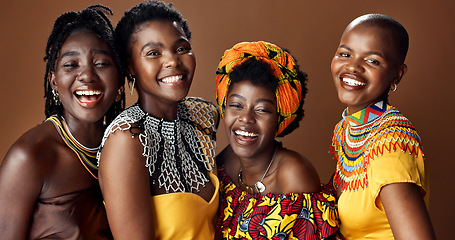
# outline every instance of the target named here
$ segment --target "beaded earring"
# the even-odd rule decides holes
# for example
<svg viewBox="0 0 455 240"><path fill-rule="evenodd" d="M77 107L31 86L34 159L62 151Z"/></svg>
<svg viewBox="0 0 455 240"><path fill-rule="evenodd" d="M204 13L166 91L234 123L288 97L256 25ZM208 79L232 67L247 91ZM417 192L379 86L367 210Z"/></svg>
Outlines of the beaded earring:
<svg viewBox="0 0 455 240"><path fill-rule="evenodd" d="M52 89L53 99L55 105L57 106L61 105L61 100L60 102L58 91L57 91L54 89Z"/></svg>

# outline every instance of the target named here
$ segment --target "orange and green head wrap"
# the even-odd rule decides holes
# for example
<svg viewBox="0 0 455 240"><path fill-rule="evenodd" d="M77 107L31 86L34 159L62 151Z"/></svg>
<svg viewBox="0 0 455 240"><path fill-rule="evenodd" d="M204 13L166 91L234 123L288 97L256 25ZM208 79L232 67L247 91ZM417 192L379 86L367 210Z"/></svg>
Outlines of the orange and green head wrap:
<svg viewBox="0 0 455 240"><path fill-rule="evenodd" d="M216 98L223 117L224 115L228 91L231 80L229 75L233 69L243 63L248 59L253 58L263 61L269 64L271 72L277 81L277 87L275 92L277 103L278 123L277 136L285 129L296 119L299 109L302 105L302 82L299 78L298 67L293 57L287 52L275 45L267 42L260 41L258 42L244 42L236 44L233 48L226 50L220 62L216 72Z"/></svg>

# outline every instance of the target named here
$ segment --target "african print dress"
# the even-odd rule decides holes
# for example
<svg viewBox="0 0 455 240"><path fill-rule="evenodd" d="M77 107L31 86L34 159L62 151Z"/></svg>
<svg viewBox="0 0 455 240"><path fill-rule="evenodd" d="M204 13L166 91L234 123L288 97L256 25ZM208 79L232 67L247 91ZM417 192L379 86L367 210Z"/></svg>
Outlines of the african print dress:
<svg viewBox="0 0 455 240"><path fill-rule="evenodd" d="M383 186L393 183L413 183L420 187L423 192L428 191L428 182L425 172L423 154L419 136L410 121L405 117L394 107L381 101L351 115L346 115L346 110L344 111L343 118L335 127L332 142L332 151L337 162L337 167L333 180L333 185L341 189L341 194L338 201L338 207L341 224L340 231L345 239L394 239L393 235L379 196L380 191ZM424 198L427 202L428 192Z"/></svg>
<svg viewBox="0 0 455 240"><path fill-rule="evenodd" d="M220 180L220 198L221 198L219 218L217 224L217 229L222 232L222 239L323 239L333 234L339 228L338 216L334 196L326 193L306 193L274 194L270 193L265 196L258 194L250 194L237 187L227 173L221 168L218 173Z"/></svg>

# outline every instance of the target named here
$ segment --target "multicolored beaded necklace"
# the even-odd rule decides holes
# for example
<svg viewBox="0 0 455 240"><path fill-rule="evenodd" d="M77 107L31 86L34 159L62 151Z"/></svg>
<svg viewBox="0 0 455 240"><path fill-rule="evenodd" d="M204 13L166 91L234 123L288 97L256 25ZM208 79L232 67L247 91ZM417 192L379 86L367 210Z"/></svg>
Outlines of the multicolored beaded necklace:
<svg viewBox="0 0 455 240"><path fill-rule="evenodd" d="M366 169L372 159L380 155L385 151L394 151L397 149L416 155L422 153L420 141L420 138L409 120L405 117L395 108L389 105L385 101L381 101L362 110L351 115L347 115L347 109L343 114L343 120L339 122L335 128L333 135L331 152L333 152L337 161L337 168L334 178L334 182L337 187L341 187L342 191L349 190L347 191L362 189L368 186L368 177L366 174ZM387 133L389 137L383 138Z"/></svg>
<svg viewBox="0 0 455 240"><path fill-rule="evenodd" d="M69 129L63 117L61 116L53 115L46 119L45 122L52 121L58 132L68 147L74 151L78 157L82 164L95 179L98 179L97 174L98 169L97 164L96 156L99 149L99 147L91 148L86 147L82 144L78 142L76 138L74 138Z"/></svg>

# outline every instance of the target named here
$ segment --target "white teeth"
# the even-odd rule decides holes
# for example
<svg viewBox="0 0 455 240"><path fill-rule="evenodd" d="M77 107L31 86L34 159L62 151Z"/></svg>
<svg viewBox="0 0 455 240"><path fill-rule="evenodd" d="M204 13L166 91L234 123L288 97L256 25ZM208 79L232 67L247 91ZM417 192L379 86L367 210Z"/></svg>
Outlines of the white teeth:
<svg viewBox="0 0 455 240"><path fill-rule="evenodd" d="M350 86L363 86L368 84L349 78L342 78L342 81L346 84Z"/></svg>
<svg viewBox="0 0 455 240"><path fill-rule="evenodd" d="M235 133L238 135L249 137L255 137L259 135L257 134L248 132L240 130L236 130Z"/></svg>
<svg viewBox="0 0 455 240"><path fill-rule="evenodd" d="M183 75L176 75L178 76L174 76L166 77L160 80L163 82L166 83L172 83L177 82L183 79Z"/></svg>
<svg viewBox="0 0 455 240"><path fill-rule="evenodd" d="M76 94L79 95L83 95L88 96L97 95L101 94L101 91L95 90L79 90L81 91L76 91Z"/></svg>

